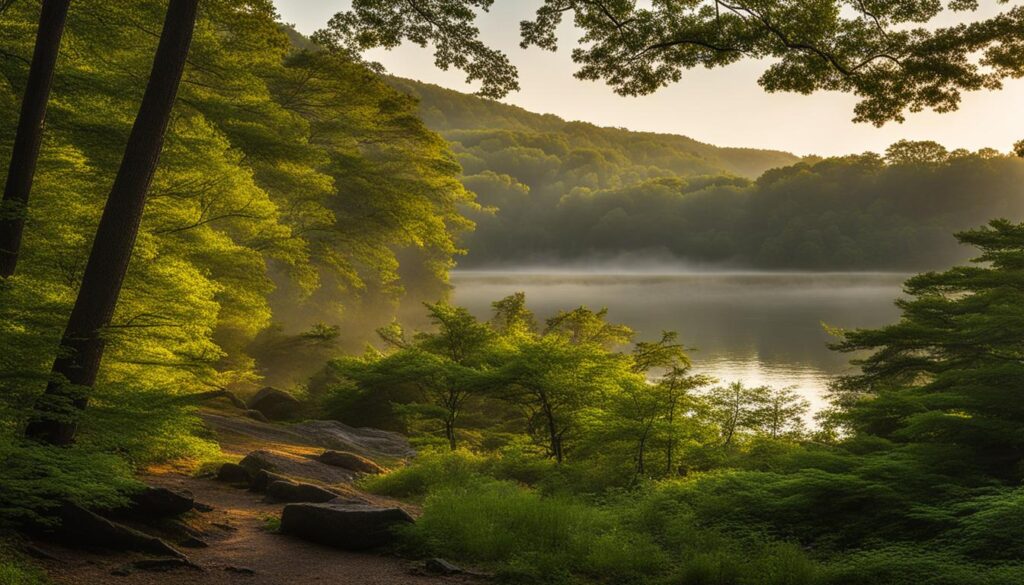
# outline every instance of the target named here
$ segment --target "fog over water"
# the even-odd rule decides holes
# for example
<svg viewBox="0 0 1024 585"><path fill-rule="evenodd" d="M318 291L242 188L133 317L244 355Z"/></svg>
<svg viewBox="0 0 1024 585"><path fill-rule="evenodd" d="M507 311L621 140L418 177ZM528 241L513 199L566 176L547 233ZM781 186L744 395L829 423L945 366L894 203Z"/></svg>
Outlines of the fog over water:
<svg viewBox="0 0 1024 585"><path fill-rule="evenodd" d="M520 290L526 293L529 306L541 320L561 310L585 305L593 309L608 307L610 320L633 327L637 340L657 340L662 330L676 330L689 348L696 372L711 374L723 382L741 380L751 385L796 386L817 408L821 408L829 377L853 371L848 362L850 356L827 350L830 339L822 324L842 328L874 327L894 321L899 314L894 304L908 275L887 273L666 272L626 269L611 271L577 271L530 269L493 271L456 271L452 276L455 303L464 306L480 318L490 317L490 303Z"/></svg>

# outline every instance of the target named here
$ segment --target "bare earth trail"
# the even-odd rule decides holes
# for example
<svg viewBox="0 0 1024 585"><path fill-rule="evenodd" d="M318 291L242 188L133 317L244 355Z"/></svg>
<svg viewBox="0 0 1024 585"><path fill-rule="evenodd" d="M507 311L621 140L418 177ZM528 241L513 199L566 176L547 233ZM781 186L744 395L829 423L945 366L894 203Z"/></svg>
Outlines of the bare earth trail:
<svg viewBox="0 0 1024 585"><path fill-rule="evenodd" d="M435 576L416 574L416 562L382 554L341 551L267 530L267 519L280 516L283 504L265 502L263 495L205 478L192 476L173 469L157 470L143 479L151 486L187 489L193 493L196 501L214 508L208 512L188 512L185 523L200 533L209 546L205 548L180 548L199 569L180 567L165 571L132 570L126 575L115 574L119 568L144 556L127 553L91 552L63 548L49 543L40 544L40 548L55 557L39 562L55 583L71 585L153 585L160 584L207 585L236 584L265 585L341 584L348 585L395 585L480 583L482 579L469 576ZM279 427L233 417L222 419L216 414L206 418L222 439L222 449L228 454L243 454L255 448L272 450L278 453L301 456L315 450L315 446L280 436ZM386 500L357 492L350 487L350 493L376 503L395 505Z"/></svg>

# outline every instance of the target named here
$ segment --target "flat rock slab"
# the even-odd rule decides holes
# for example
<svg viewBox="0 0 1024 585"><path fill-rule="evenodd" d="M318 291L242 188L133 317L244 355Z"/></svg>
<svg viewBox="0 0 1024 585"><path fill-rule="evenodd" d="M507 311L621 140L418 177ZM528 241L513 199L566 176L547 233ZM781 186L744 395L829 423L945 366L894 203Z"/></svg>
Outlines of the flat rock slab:
<svg viewBox="0 0 1024 585"><path fill-rule="evenodd" d="M290 503L324 503L338 498L340 494L334 492L316 485L283 481L273 481L267 486L266 493L269 498L277 502Z"/></svg>
<svg viewBox="0 0 1024 585"><path fill-rule="evenodd" d="M382 473L386 470L373 461L352 452L328 450L322 453L317 459L321 462L334 467L338 467L360 473L373 474L378 474Z"/></svg>
<svg viewBox="0 0 1024 585"><path fill-rule="evenodd" d="M348 550L367 550L392 544L396 538L395 529L412 524L415 520L401 508L382 508L365 505L328 503L319 504L301 503L286 505L281 518L281 533L290 535L336 548Z"/></svg>
<svg viewBox="0 0 1024 585"><path fill-rule="evenodd" d="M340 451L348 451L370 459L387 459L402 460L414 457L416 453L404 436L398 433L369 428L355 428L336 421L309 421L293 424L281 424L265 423L243 416L228 416L212 412L204 412L200 415L212 429L222 434L233 434L248 438L260 443L277 443L308 446Z"/></svg>
<svg viewBox="0 0 1024 585"><path fill-rule="evenodd" d="M162 487L147 487L142 491L131 496L131 504L127 511L132 514L152 518L162 518L180 515L192 510L194 506L194 496L189 490L179 490Z"/></svg>
<svg viewBox="0 0 1024 585"><path fill-rule="evenodd" d="M416 452L410 445L406 437L398 433L370 428L354 428L337 421L311 420L292 425L292 430L312 439L316 444L328 449L353 452L372 459L380 458L407 459L415 456Z"/></svg>
<svg viewBox="0 0 1024 585"><path fill-rule="evenodd" d="M61 535L71 543L77 546L106 548L121 551L134 551L185 559L185 555L160 539L109 520L77 505L68 503L61 507Z"/></svg>
<svg viewBox="0 0 1024 585"><path fill-rule="evenodd" d="M325 484L351 484L358 475L354 472L346 469L330 466L310 458L278 451L268 450L258 450L250 453L238 464L248 471L251 482L262 471L289 478Z"/></svg>

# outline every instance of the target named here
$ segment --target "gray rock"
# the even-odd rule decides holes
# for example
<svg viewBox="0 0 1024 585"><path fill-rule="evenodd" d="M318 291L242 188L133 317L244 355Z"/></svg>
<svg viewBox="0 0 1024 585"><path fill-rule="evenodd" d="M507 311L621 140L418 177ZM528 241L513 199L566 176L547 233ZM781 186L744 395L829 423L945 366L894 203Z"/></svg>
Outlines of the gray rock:
<svg viewBox="0 0 1024 585"><path fill-rule="evenodd" d="M324 484L349 484L357 477L356 473L346 469L329 466L311 458L277 451L259 450L248 454L240 463L249 473L254 482L259 480L255 476L262 470L292 479L303 480Z"/></svg>
<svg viewBox="0 0 1024 585"><path fill-rule="evenodd" d="M285 476L264 469L260 469L253 474L250 484L250 490L257 492L265 492L269 484L278 481L292 481Z"/></svg>
<svg viewBox="0 0 1024 585"><path fill-rule="evenodd" d="M225 463L219 469L216 476L216 480L233 484L244 484L248 485L252 479L252 475L248 469L238 464L230 463Z"/></svg>
<svg viewBox="0 0 1024 585"><path fill-rule="evenodd" d="M306 437L312 442L327 449L353 452L369 458L408 459L417 455L405 436L394 432L371 428L355 428L336 421L309 420L290 426L291 431Z"/></svg>
<svg viewBox="0 0 1024 585"><path fill-rule="evenodd" d="M265 423L270 423L269 419L261 412L259 410L249 409L243 413L248 417L254 420Z"/></svg>
<svg viewBox="0 0 1024 585"><path fill-rule="evenodd" d="M161 487L148 487L142 491L131 496L131 504L127 512L135 515L139 515L151 518L161 518L180 515L192 510L195 504L193 494L187 490L177 490Z"/></svg>
<svg viewBox="0 0 1024 585"><path fill-rule="evenodd" d="M404 459L414 457L416 453L411 447L406 437L398 433L369 428L354 428L337 421L306 421L288 425L262 423L243 416L228 416L212 412L203 412L199 415L214 431L247 437L261 443L284 443L314 445L326 449L352 452L375 460Z"/></svg>
<svg viewBox="0 0 1024 585"><path fill-rule="evenodd" d="M140 552L186 559L185 555L160 539L111 521L75 504L67 503L62 506L60 515L62 536L73 544L80 546L105 548L113 550Z"/></svg>
<svg viewBox="0 0 1024 585"><path fill-rule="evenodd" d="M424 568L428 573L443 575L453 575L466 573L461 567L460 567L442 558L432 558L424 561Z"/></svg>
<svg viewBox="0 0 1024 585"><path fill-rule="evenodd" d="M314 503L324 503L335 499L340 495L317 485L284 481L273 481L267 487L266 493L269 498L278 502L293 503L309 502Z"/></svg>
<svg viewBox="0 0 1024 585"><path fill-rule="evenodd" d="M319 461L328 465L342 468L361 473L374 474L384 473L384 469L371 460L350 452L342 451L326 450L318 458Z"/></svg>
<svg viewBox="0 0 1024 585"><path fill-rule="evenodd" d="M281 390L271 387L265 387L255 394L247 403L248 409L258 411L269 420L287 420L297 416L301 407L301 402L290 394Z"/></svg>
<svg viewBox="0 0 1024 585"><path fill-rule="evenodd" d="M362 550L376 548L395 542L395 529L414 523L413 518L401 508L381 508L372 506L330 503L320 504L301 503L286 505L281 518L281 533L345 550Z"/></svg>

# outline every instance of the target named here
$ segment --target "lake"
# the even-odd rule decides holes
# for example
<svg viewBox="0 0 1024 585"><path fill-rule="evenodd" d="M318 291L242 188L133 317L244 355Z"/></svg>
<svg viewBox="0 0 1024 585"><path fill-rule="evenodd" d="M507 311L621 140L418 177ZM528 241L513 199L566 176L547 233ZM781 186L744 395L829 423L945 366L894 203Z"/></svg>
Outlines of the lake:
<svg viewBox="0 0 1024 585"><path fill-rule="evenodd" d="M455 271L452 276L455 303L468 308L477 318L490 318L490 303L518 291L526 292L528 305L541 320L561 310L585 305L593 309L608 307L610 321L626 324L636 331L636 340L656 340L662 330L675 330L690 351L696 372L712 375L723 382L743 381L749 385L795 386L817 408L823 407L828 378L853 371L848 362L850 356L830 351L826 346L831 339L822 324L842 328L875 327L894 321L900 314L893 304L907 275L888 273L594 273Z"/></svg>

